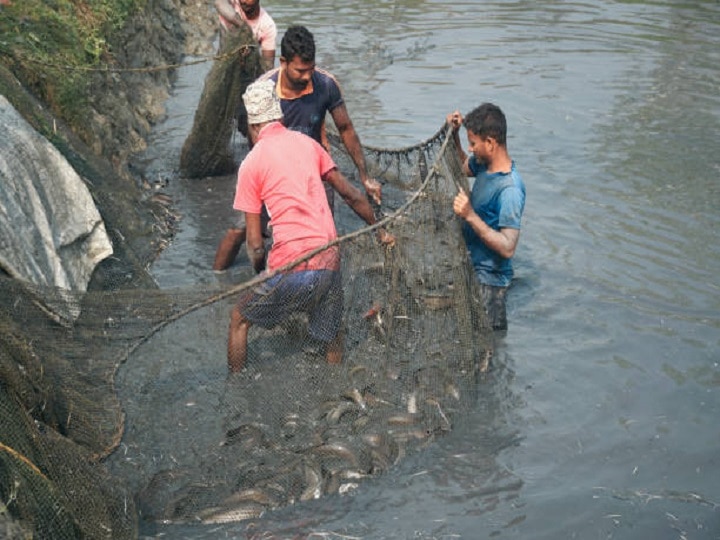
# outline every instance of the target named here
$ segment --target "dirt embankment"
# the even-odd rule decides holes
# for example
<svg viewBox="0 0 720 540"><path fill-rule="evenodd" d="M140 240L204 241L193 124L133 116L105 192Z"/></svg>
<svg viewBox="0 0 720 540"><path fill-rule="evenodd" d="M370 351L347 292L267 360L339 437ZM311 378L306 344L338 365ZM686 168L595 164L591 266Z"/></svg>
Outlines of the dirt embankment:
<svg viewBox="0 0 720 540"><path fill-rule="evenodd" d="M171 209L152 198L152 190L144 190L137 171L131 171L128 164L133 155L144 150L152 127L164 117L166 100L175 78L174 66L181 64L184 55L213 56L213 37L218 27L217 18L212 2L205 0L148 0L144 12L133 16L127 23L120 34L111 39L112 60L107 67L91 75L91 94L80 126L71 131L61 119L52 116L49 105L40 102L28 92L8 69L0 65L0 91L35 129L51 141L86 181L113 241L115 256L97 270L101 288L110 281L114 287L129 274L128 268L145 268L163 247L167 238L173 234L173 217ZM43 66L38 66L38 77L42 76Z"/></svg>
<svg viewBox="0 0 720 540"><path fill-rule="evenodd" d="M105 156L121 174L132 154L143 151L152 126L162 119L165 113L165 102L175 78L174 66L180 64L184 55L211 56L213 36L217 29L217 16L211 2L195 0L150 0L145 12L132 18L123 31L114 41L112 49L114 53L117 72L99 73L94 77L88 128L89 132L84 136L96 154Z"/></svg>
<svg viewBox="0 0 720 540"><path fill-rule="evenodd" d="M0 89L19 111L22 107L13 96L24 89L42 102L40 106L57 115L56 125L63 118L74 132L96 155L106 158L117 172L123 174L129 155L144 150L149 132L153 125L163 118L165 102L184 54L212 56L213 36L218 27L217 14L210 0L107 0L96 2L47 3L40 0L0 2L0 65L8 69L0 79ZM36 129L46 135L41 126Z"/></svg>
<svg viewBox="0 0 720 540"><path fill-rule="evenodd" d="M0 91L32 126L55 145L85 181L102 216L114 247L114 256L104 261L96 270L91 287L106 288L149 285L145 270L174 233L174 213L167 203L153 199L154 189L143 189L139 176L141 171L131 170L129 163L135 154L144 150L153 126L165 116L165 103L175 79L174 67L181 63L185 55L212 57L214 36L219 26L213 3L206 0L148 0L145 12L130 19L121 34L112 39L112 70L97 71L92 77L91 94L81 125L70 128L61 120L53 116L47 104L39 102L6 67L0 64Z"/></svg>

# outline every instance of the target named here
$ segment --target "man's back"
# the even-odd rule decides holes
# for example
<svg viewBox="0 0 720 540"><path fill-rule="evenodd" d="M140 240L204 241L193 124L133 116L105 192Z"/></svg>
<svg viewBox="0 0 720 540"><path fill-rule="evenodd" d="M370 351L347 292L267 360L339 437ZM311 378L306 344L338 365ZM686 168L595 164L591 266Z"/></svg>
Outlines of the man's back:
<svg viewBox="0 0 720 540"><path fill-rule="evenodd" d="M337 236L331 211L328 205L322 176L335 167L334 162L319 144L305 136L287 129L277 121L263 128L256 144L240 166L234 204L234 209L252 213L260 213L262 204L266 205L270 216L273 234L273 245L268 258L268 268L272 269L280 267L314 249L324 245ZM310 267L327 268L329 264L316 261Z"/></svg>

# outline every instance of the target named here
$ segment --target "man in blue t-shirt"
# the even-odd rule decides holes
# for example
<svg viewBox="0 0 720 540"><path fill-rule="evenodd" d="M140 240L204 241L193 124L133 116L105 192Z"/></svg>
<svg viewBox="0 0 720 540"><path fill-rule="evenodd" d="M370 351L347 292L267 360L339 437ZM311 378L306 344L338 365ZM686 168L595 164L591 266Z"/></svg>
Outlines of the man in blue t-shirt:
<svg viewBox="0 0 720 540"><path fill-rule="evenodd" d="M338 83L334 76L326 71L316 67L314 35L305 27L297 25L288 28L281 41L280 66L261 75L258 80L269 79L275 83L283 114L283 123L287 128L304 133L317 141L329 152L330 148L327 137L325 121L327 113L332 117L343 144L358 170L359 178L369 198L378 206L381 201L381 184L369 176L361 143L350 118ZM245 228L240 226L228 230L217 250L213 267L215 271L226 270L234 260L245 237ZM331 210L334 205L334 190L327 184L325 188Z"/></svg>
<svg viewBox="0 0 720 540"><path fill-rule="evenodd" d="M512 259L518 242L525 199L525 186L508 152L506 142L507 128L505 116L499 107L490 103L484 103L467 114L465 118L457 111L447 116L447 121L454 129L455 141L465 174L475 179L469 195L462 190L456 196L453 203L454 212L463 219L463 234L480 287L485 309L493 329L500 330L507 328L505 296L513 275ZM471 153L468 157L460 145L459 130L461 125L465 126Z"/></svg>

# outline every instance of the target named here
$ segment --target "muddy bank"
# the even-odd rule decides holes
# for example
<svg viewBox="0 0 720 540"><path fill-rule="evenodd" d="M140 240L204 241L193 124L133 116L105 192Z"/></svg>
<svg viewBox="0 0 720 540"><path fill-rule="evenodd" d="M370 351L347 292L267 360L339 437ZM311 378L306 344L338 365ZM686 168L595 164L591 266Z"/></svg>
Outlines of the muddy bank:
<svg viewBox="0 0 720 540"><path fill-rule="evenodd" d="M36 289L27 282L9 278L0 265L0 420L3 449L0 466L7 482L0 482L0 536L11 538L137 538L137 512L132 498L119 481L110 477L99 459L112 449L123 426L123 416L112 385L119 357L88 349L87 330L56 317L54 288ZM0 56L0 90L8 114L19 114L39 138L55 147L79 177L78 185L84 184L100 214L114 251L95 268L88 290L113 290L112 297L122 294L119 289L156 287L147 269L173 232L174 219L172 210L152 185L147 189L129 163L134 153L144 149L153 124L164 118L164 104L174 79L173 69L153 69L179 63L185 53L210 53L215 18L207 14L210 6L169 0L148 0L146 10L127 23L122 35L113 37L113 67L128 67L132 71L99 71L92 74L91 92L81 128L70 129L69 124L51 112L51 105L35 96L22 81L29 73L16 71L13 57ZM40 174L33 159L16 158L8 151L0 177L17 178L17 171L25 166L29 182L39 194L58 184L57 171L47 167ZM18 212L25 210L25 190L0 179L0 189ZM83 295L82 317L87 325L113 323L103 303L99 316L87 308L89 295ZM36 255L21 230L18 243L7 249L24 250L30 260ZM76 197L64 198L61 210L75 218ZM35 216L8 213L7 227L19 226L13 215L43 218L41 206ZM56 296L74 307L80 297L58 292ZM30 79L54 76L40 65ZM48 230L48 238L62 237L66 230ZM4 143L22 144L10 137ZM9 496L8 486L19 496ZM60 44L43 43L50 48Z"/></svg>
<svg viewBox="0 0 720 540"><path fill-rule="evenodd" d="M217 18L211 3L185 0L149 0L145 10L129 19L120 34L110 37L113 59L107 68L91 74L91 93L82 126L73 130L61 119L52 114L50 106L38 99L24 87L19 76L32 79L33 75L13 71L14 64L9 61L10 69L0 64L0 92L35 130L54 144L86 183L107 227L115 251L113 256L99 266L94 277L94 287L146 286L152 283L145 270L172 236L175 218L166 198L158 196L158 188L143 180L142 172L132 165L133 156L147 148L147 139L154 124L164 118L166 101L175 78L175 67L181 63L185 55L213 55L212 44L217 25ZM43 66L38 66L37 77L42 77Z"/></svg>
<svg viewBox="0 0 720 540"><path fill-rule="evenodd" d="M217 20L212 3L189 0L154 0L149 2L145 11L132 18L113 44L116 64L120 71L113 73L98 73L93 82L93 96L89 142L95 153L106 157L119 172L123 173L133 154L144 151L147 146L146 140L154 124L162 120L165 114L165 102L176 77L175 69L186 55L211 56L213 36L217 28Z"/></svg>

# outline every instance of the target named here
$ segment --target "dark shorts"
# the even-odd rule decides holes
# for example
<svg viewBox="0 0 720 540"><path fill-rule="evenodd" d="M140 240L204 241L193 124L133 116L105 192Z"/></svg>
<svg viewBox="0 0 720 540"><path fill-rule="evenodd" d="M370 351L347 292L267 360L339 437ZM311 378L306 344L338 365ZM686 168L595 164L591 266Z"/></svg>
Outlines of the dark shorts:
<svg viewBox="0 0 720 540"><path fill-rule="evenodd" d="M479 284L480 294L483 304L485 312L488 318L488 322L494 330L503 330L507 329L506 298L508 287L503 287Z"/></svg>
<svg viewBox="0 0 720 540"><path fill-rule="evenodd" d="M340 272L329 270L307 270L276 275L238 299L238 306L243 316L253 323L264 328L272 328L288 319L293 314L299 312L307 312L309 334L315 339L326 342L332 341L336 336L340 327L343 311L343 297Z"/></svg>

